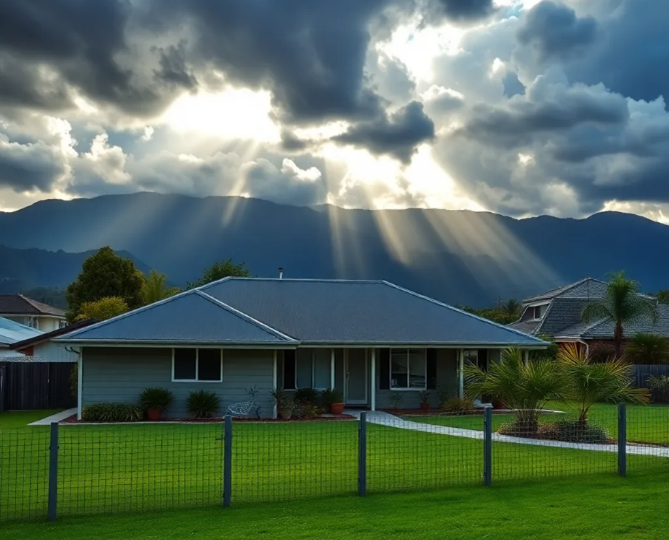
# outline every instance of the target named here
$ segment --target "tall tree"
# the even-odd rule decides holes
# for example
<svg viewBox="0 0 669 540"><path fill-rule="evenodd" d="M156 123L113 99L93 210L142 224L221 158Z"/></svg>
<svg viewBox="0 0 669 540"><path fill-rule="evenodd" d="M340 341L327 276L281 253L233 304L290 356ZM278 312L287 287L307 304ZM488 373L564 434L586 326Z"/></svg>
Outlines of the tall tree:
<svg viewBox="0 0 669 540"><path fill-rule="evenodd" d="M202 277L193 283L188 283L187 287L190 289L197 287L228 277L250 277L250 272L244 263L235 264L230 258L216 263L204 270Z"/></svg>
<svg viewBox="0 0 669 540"><path fill-rule="evenodd" d="M104 247L84 261L81 272L76 281L68 286L66 295L69 308L67 316L70 322L81 314L81 306L86 302L94 302L103 298L112 297L119 297L126 303L129 309L134 309L142 305L142 288L144 281L144 277L131 260L119 256L109 247Z"/></svg>
<svg viewBox="0 0 669 540"><path fill-rule="evenodd" d="M175 287L169 288L166 284L167 280L166 275L151 269L149 276L145 280L142 289L142 297L144 305L151 304L170 297L180 292L180 289Z"/></svg>
<svg viewBox="0 0 669 540"><path fill-rule="evenodd" d="M520 317L521 311L521 304L515 299L510 299L505 302L501 304L500 309L510 317L516 319Z"/></svg>
<svg viewBox="0 0 669 540"><path fill-rule="evenodd" d="M669 363L669 340L662 335L639 333L633 337L631 342L626 349L625 356L628 361L634 364L662 364Z"/></svg>
<svg viewBox="0 0 669 540"><path fill-rule="evenodd" d="M658 317L658 309L655 301L640 294L640 287L639 283L626 277L625 271L610 275L610 280L607 285L606 294L603 299L590 302L583 308L582 317L587 322L611 318L614 322L614 341L616 358L620 358L622 351L622 342L624 335L624 326L642 319L647 319L656 322Z"/></svg>
<svg viewBox="0 0 669 540"><path fill-rule="evenodd" d="M120 315L129 311L127 303L121 297L105 297L96 301L84 302L81 306L79 315L74 320L81 320L92 319L105 320Z"/></svg>

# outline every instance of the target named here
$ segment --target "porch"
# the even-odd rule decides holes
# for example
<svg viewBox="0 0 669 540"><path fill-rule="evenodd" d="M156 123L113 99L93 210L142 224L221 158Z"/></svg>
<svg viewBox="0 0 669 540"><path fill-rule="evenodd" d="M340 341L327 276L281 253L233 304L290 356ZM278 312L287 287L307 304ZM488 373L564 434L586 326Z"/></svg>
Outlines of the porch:
<svg viewBox="0 0 669 540"><path fill-rule="evenodd" d="M428 390L431 407L436 407L440 405L436 390L445 388L452 397L463 396L463 367L466 362L473 362L486 369L489 362L499 362L500 348L473 348L469 349L443 348L366 348L362 347L330 348L325 347L313 348L301 347L294 350L277 350L277 363L276 382L278 387L290 393L299 388L313 388L319 390L334 388L342 393L345 405L350 408L363 408L372 410L392 408L391 396L400 392L403 409L418 409L420 405L420 391Z"/></svg>

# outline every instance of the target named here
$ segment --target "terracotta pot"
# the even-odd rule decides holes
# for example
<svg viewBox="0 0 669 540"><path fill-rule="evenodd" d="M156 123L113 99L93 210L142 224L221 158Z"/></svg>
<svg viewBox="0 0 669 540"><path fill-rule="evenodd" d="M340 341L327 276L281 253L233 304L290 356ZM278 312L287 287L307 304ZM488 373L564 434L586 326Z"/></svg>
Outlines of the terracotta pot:
<svg viewBox="0 0 669 540"><path fill-rule="evenodd" d="M500 400L498 399L494 399L492 402L493 408L496 409L505 409L506 407L504 403Z"/></svg>
<svg viewBox="0 0 669 540"><path fill-rule="evenodd" d="M279 417L283 420L290 420L292 416L293 411L293 407L288 407L290 408L284 408L279 410Z"/></svg>
<svg viewBox="0 0 669 540"><path fill-rule="evenodd" d="M422 402L421 404L420 402L420 408L422 411L426 411L430 410L430 404L426 402Z"/></svg>
<svg viewBox="0 0 669 540"><path fill-rule="evenodd" d="M332 403L330 406L330 410L331 414L335 415L339 415L343 414L344 407L344 403Z"/></svg>
<svg viewBox="0 0 669 540"><path fill-rule="evenodd" d="M159 409L153 408L149 408L146 412L146 416L147 420L151 421L155 421L160 420L162 413L163 412Z"/></svg>

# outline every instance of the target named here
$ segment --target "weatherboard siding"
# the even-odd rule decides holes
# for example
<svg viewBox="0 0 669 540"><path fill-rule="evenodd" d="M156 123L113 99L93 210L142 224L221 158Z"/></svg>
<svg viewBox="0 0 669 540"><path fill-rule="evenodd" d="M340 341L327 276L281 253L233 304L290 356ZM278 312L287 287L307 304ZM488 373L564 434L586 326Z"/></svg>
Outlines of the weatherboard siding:
<svg viewBox="0 0 669 540"><path fill-rule="evenodd" d="M163 387L175 394L173 403L166 413L165 417L176 418L188 416L186 402L190 391L207 390L216 393L221 399L220 415L224 414L229 405L250 400L246 389L255 385L259 391L256 399L263 417L272 417L274 405L269 393L274 386L273 371L273 350L237 350L229 349L223 351L223 381L218 383L196 382L171 382L172 350L168 348L98 348L86 347L83 351L82 406L102 402L118 402L135 403L143 389L150 387Z"/></svg>

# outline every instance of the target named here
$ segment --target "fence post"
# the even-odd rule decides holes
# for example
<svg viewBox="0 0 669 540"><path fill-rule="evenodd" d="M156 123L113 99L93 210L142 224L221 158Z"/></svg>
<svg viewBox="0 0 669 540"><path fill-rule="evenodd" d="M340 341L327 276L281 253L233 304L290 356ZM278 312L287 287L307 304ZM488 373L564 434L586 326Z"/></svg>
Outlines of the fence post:
<svg viewBox="0 0 669 540"><path fill-rule="evenodd" d="M223 498L223 507L230 507L231 503L231 492L232 486L231 482L232 478L232 417L226 414L224 428L224 475Z"/></svg>
<svg viewBox="0 0 669 540"><path fill-rule="evenodd" d="M484 475L483 473L484 481L484 485L490 486L492 482L492 407L486 406L484 410Z"/></svg>
<svg viewBox="0 0 669 540"><path fill-rule="evenodd" d="M620 476L626 476L627 463L626 460L626 442L627 436L626 407L626 403L619 403L618 406L618 472Z"/></svg>
<svg viewBox="0 0 669 540"><path fill-rule="evenodd" d="M366 460L367 454L366 450L367 432L366 412L362 411L360 417L358 439L358 492L359 496L366 496L367 479Z"/></svg>
<svg viewBox="0 0 669 540"><path fill-rule="evenodd" d="M57 422L51 423L50 442L49 476L48 493L48 521L56 521L57 515L57 494L58 472L58 452L59 446L58 441L59 437L58 428L59 427Z"/></svg>

